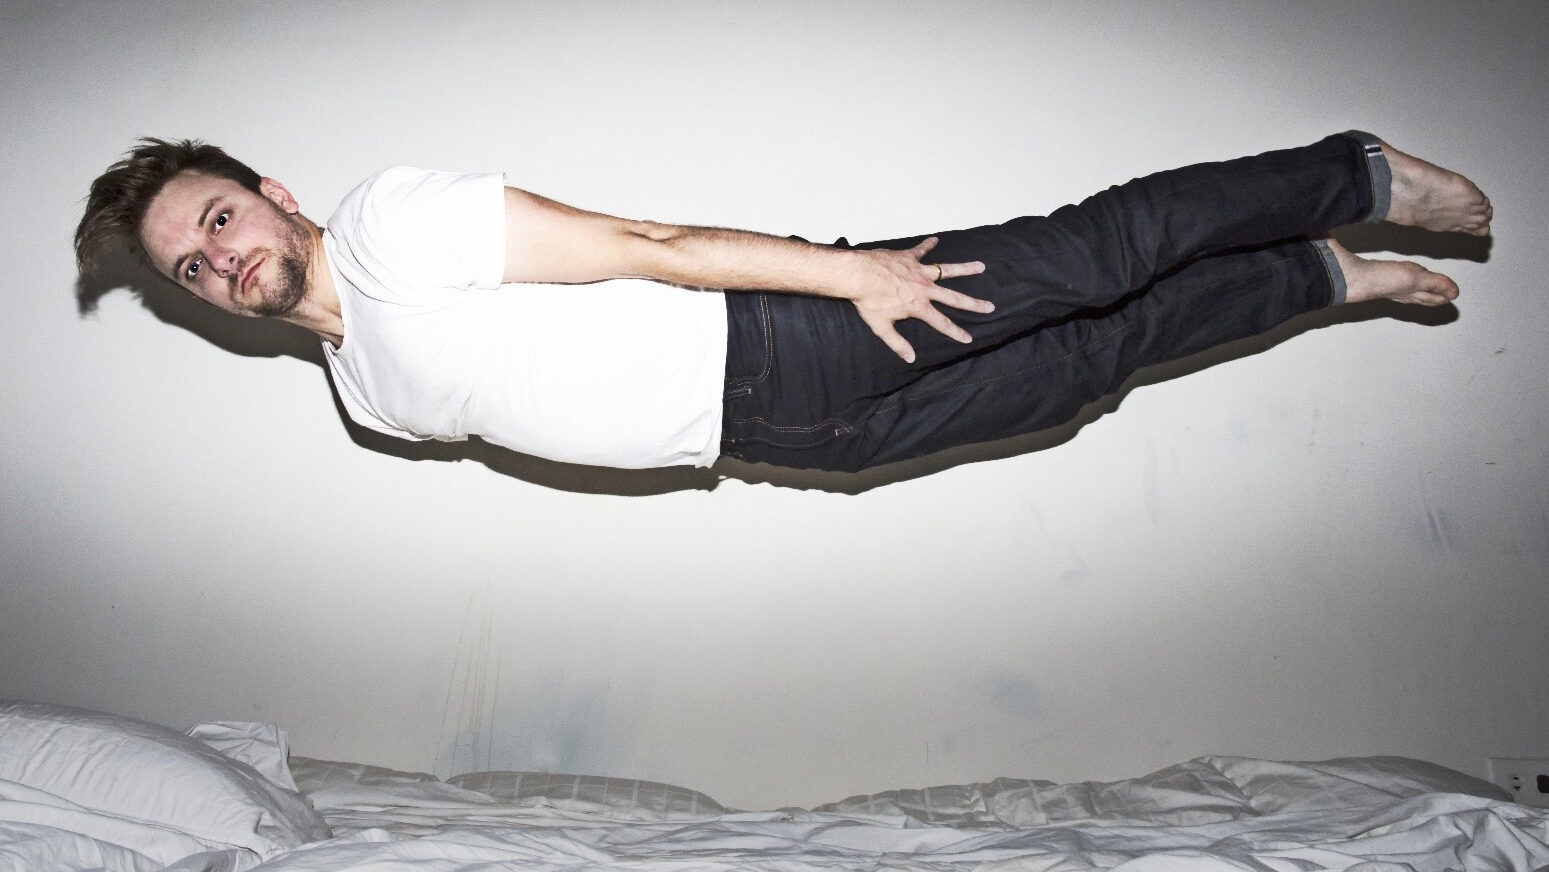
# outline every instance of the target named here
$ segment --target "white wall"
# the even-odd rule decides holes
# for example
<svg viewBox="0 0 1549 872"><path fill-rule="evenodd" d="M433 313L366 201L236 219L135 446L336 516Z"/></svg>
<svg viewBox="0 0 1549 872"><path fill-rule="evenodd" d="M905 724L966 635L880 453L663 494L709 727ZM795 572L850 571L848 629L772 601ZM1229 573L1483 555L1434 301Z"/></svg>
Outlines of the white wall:
<svg viewBox="0 0 1549 872"><path fill-rule="evenodd" d="M1118 779L1207 752L1304 759L1377 752L1418 756L1479 774L1487 754L1548 754L1549 403L1545 23L1543 4L783 4L55 2L0 11L3 314L0 319L0 695L92 706L182 726L207 718L278 721L301 753L419 769L540 768L656 778L700 788L733 805L811 804L866 790L995 777ZM695 473L599 474L475 448L438 454L363 449L340 422L311 341L225 318L170 294L107 293L96 315L78 317L70 238L88 182L140 135L206 137L286 182L317 220L365 174L390 163L509 171L514 182L574 204L627 215L852 240L896 236L1037 213L1152 169L1302 143L1356 125L1471 174L1495 198L1497 234L1490 249L1394 232L1360 236L1442 264L1465 288L1456 310L1323 316L1176 381L1151 379L1077 428L856 480L783 475L747 466Z"/></svg>

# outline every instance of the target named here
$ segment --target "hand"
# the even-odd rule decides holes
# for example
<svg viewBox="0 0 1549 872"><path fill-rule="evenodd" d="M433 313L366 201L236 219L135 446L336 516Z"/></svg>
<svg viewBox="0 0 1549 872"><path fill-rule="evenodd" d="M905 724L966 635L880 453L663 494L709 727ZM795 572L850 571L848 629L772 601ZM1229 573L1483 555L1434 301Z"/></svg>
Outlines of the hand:
<svg viewBox="0 0 1549 872"><path fill-rule="evenodd" d="M901 251L878 249L856 250L868 258L871 270L852 289L849 296L865 322L877 336L906 362L913 363L916 357L913 348L896 329L895 322L916 317L958 342L969 343L973 338L937 308L935 302L963 310L984 313L993 312L994 304L937 285L938 280L982 273L986 266L981 262L942 264L922 264L921 259L936 246L938 239L931 236L910 249Z"/></svg>

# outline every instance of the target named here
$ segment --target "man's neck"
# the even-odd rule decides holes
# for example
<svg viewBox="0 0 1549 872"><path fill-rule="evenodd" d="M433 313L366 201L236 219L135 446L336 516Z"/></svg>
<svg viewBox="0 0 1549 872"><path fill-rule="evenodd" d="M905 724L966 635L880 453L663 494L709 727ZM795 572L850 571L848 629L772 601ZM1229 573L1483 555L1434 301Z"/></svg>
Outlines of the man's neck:
<svg viewBox="0 0 1549 872"><path fill-rule="evenodd" d="M342 311L322 237L322 229L309 220L304 219L311 238L311 256L308 260L307 287L306 294L296 308L280 319L310 330L337 348L342 345L344 337Z"/></svg>

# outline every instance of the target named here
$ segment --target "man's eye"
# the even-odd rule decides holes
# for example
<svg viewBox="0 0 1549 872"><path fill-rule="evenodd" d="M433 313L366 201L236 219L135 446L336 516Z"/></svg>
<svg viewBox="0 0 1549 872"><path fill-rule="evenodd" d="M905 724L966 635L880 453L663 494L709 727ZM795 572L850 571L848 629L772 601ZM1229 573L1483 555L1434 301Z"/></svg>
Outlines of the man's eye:
<svg viewBox="0 0 1549 872"><path fill-rule="evenodd" d="M214 227L217 229L224 227L229 219L229 213L220 213L214 221Z"/></svg>
<svg viewBox="0 0 1549 872"><path fill-rule="evenodd" d="M201 261L197 259L189 264L185 271L185 277L189 279L194 279L200 266Z"/></svg>

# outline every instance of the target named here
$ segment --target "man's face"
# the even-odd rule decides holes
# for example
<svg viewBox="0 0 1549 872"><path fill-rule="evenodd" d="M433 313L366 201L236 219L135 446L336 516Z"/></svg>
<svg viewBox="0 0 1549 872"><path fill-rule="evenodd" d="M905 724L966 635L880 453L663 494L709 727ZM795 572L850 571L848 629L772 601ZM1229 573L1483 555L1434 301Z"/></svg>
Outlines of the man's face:
<svg viewBox="0 0 1549 872"><path fill-rule="evenodd" d="M281 316L295 309L307 293L307 276L312 257L312 237L297 214L297 205L287 190L275 180L264 178L260 195L234 181L187 170L170 179L150 203L140 229L140 240L157 270L202 299L230 313L251 316Z"/></svg>

